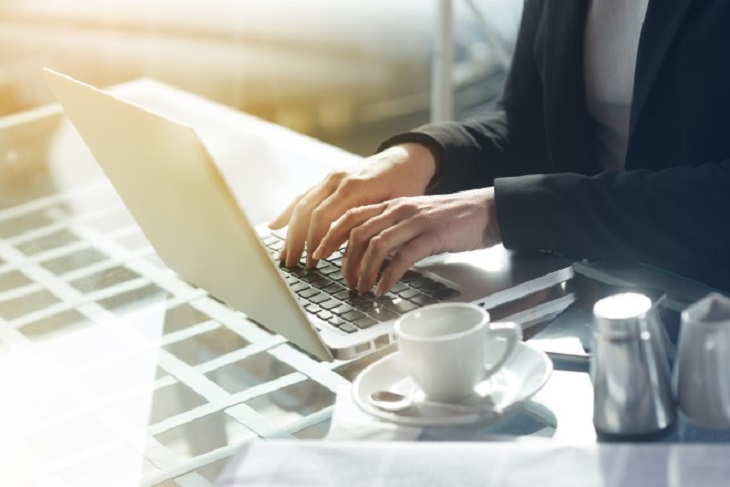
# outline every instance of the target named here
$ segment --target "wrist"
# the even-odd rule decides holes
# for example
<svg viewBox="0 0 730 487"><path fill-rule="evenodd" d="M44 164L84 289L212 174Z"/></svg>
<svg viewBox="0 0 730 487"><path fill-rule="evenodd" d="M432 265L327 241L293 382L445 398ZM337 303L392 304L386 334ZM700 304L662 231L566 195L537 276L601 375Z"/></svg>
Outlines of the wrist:
<svg viewBox="0 0 730 487"><path fill-rule="evenodd" d="M502 239L501 232L497 215L495 194L494 187L488 187L485 196L486 198L487 224L485 231L485 239L493 245L501 243Z"/></svg>
<svg viewBox="0 0 730 487"><path fill-rule="evenodd" d="M425 192L431 189L437 184L439 177L439 162L437 157L433 150L426 145L415 142L400 143L390 148L402 151L413 176L423 183L423 188Z"/></svg>

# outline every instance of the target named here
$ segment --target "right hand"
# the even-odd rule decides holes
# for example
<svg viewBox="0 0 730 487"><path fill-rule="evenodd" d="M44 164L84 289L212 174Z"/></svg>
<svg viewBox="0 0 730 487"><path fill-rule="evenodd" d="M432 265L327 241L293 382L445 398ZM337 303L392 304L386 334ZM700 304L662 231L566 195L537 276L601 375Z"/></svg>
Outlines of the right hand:
<svg viewBox="0 0 730 487"><path fill-rule="evenodd" d="M321 182L306 191L298 197L278 216L269 223L269 228L278 229L288 225L286 243L280 254L280 261L288 267L296 265L307 245L307 265L313 267L317 262L312 256L333 223L351 208L377 203L404 196L416 196L424 193L436 170L436 160L430 150L421 144L407 143L393 146L350 167L332 172Z"/></svg>

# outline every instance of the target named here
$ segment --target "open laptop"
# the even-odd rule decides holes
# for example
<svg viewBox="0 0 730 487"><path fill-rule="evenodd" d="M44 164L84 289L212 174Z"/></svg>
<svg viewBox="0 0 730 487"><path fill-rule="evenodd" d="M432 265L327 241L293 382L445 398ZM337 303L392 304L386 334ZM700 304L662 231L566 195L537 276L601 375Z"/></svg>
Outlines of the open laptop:
<svg viewBox="0 0 730 487"><path fill-rule="evenodd" d="M389 344L393 339L392 325L398 316L421 306L440 301L475 302L490 309L559 285L574 276L570 260L513 255L501 248L432 257L421 262L386 296L380 299L350 292L344 287L338 267L341 260L336 254L312 271L302 268L282 269L276 260L282 241L281 236L252 224L202 138L192 126L184 124L47 68L44 74L49 86L160 258L183 279L202 289L259 324L283 336L304 351L322 360L350 359ZM240 161L248 166L263 162L255 161Z"/></svg>

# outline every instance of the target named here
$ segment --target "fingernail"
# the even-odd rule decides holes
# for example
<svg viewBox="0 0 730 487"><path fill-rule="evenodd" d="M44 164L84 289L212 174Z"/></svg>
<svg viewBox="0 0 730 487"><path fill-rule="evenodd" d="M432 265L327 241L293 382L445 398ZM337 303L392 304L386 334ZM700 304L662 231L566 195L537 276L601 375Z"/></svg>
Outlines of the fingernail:
<svg viewBox="0 0 730 487"><path fill-rule="evenodd" d="M381 297L384 293L383 289L382 289L380 284L378 284L375 289L374 293L376 297Z"/></svg>
<svg viewBox="0 0 730 487"><path fill-rule="evenodd" d="M275 229L282 226L280 223L281 216L277 216L268 222L268 224L267 224L269 228Z"/></svg>
<svg viewBox="0 0 730 487"><path fill-rule="evenodd" d="M312 254L312 259L319 260L320 260L322 256L323 250L322 246L318 246Z"/></svg>

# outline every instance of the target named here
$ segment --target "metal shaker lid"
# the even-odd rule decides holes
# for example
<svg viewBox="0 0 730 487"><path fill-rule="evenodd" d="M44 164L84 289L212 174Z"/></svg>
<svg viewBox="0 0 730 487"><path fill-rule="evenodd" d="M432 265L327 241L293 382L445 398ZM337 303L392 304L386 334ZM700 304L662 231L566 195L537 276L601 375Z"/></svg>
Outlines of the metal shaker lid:
<svg viewBox="0 0 730 487"><path fill-rule="evenodd" d="M638 335L645 330L646 316L651 309L652 303L650 298L640 293L620 293L603 298L595 303L593 310L596 333L603 335L618 336Z"/></svg>

